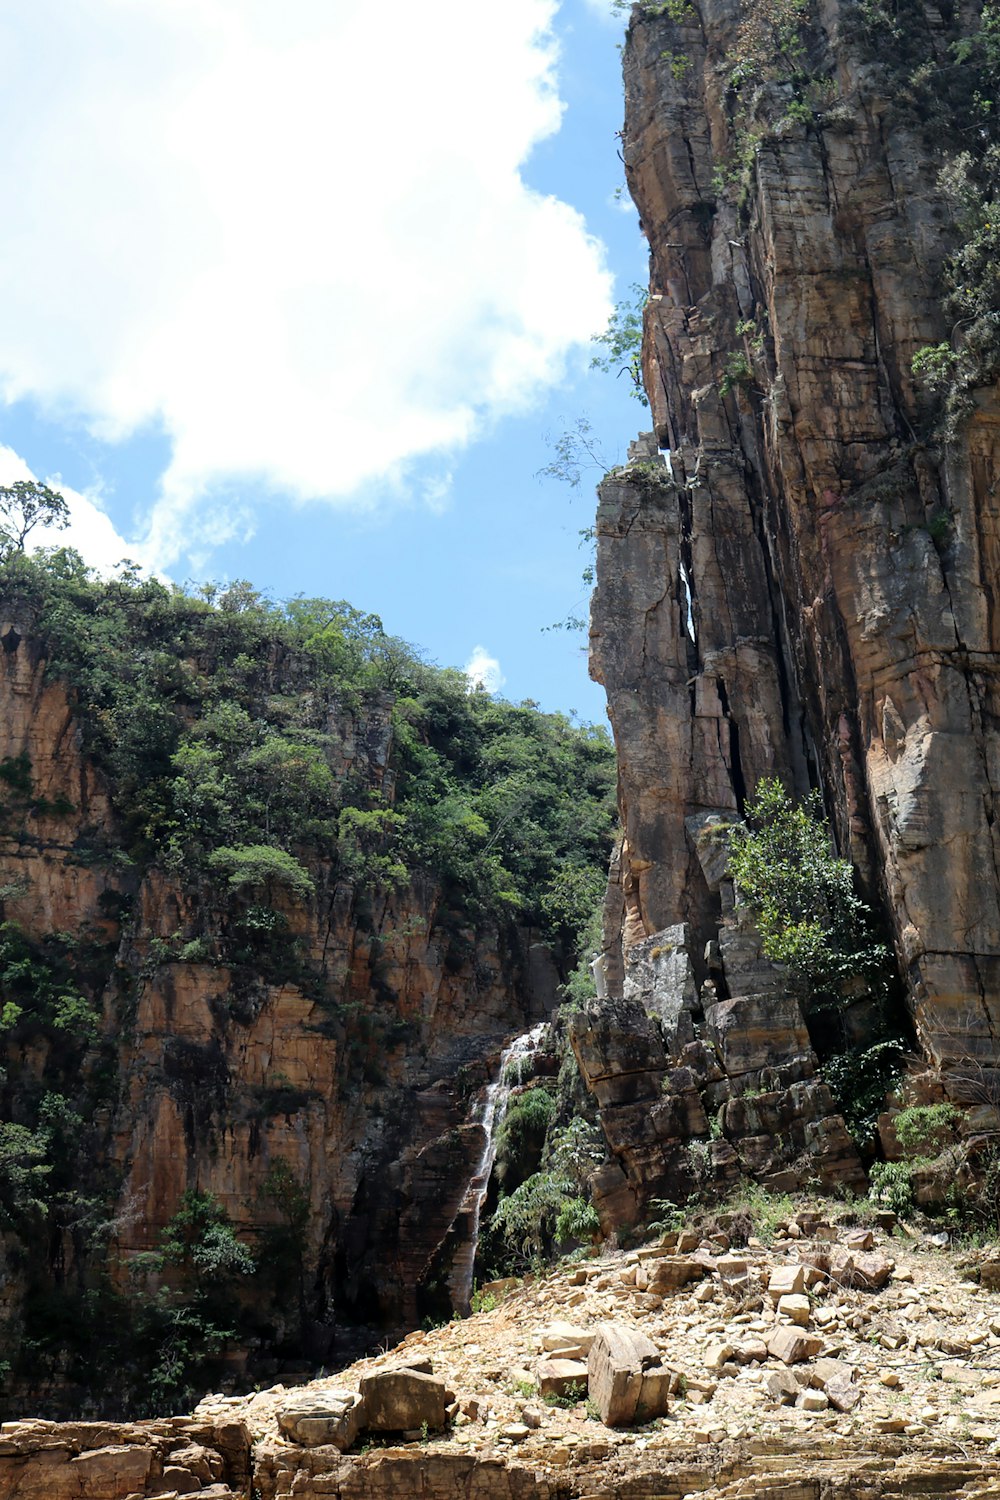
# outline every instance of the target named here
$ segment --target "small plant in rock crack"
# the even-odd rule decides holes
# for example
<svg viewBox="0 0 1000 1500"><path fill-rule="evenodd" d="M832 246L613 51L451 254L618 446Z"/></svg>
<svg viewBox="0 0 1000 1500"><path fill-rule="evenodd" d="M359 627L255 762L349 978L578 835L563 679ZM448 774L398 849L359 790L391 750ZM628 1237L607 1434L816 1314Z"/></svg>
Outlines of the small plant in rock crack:
<svg viewBox="0 0 1000 1500"><path fill-rule="evenodd" d="M585 1400L587 1393L586 1385L577 1382L568 1385L562 1395L551 1392L546 1393L542 1399L547 1406L568 1409L573 1407Z"/></svg>

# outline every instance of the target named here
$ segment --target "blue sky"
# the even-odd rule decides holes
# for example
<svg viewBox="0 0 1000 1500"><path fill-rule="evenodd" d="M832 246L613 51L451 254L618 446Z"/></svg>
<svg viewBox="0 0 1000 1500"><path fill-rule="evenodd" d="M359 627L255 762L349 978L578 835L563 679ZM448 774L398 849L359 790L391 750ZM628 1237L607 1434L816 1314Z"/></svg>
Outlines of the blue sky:
<svg viewBox="0 0 1000 1500"><path fill-rule="evenodd" d="M10 152L0 182L14 232L0 257L0 293L16 314L0 338L0 482L31 472L71 491L76 514L72 538L97 566L129 554L177 580L248 577L278 600L301 592L351 600L442 664L464 666L478 649L506 696L602 720L604 694L587 680L583 636L543 628L587 606L578 533L593 517L591 478L577 491L535 475L552 457L548 442L584 415L607 462L618 461L646 416L621 381L589 369L588 339L646 268L635 212L617 202L621 21L602 0L507 0L502 12L456 0L383 0L376 34L358 0L134 0L79 0L69 26L61 0L39 0L0 17L0 51L11 69L0 102ZM44 126L26 102L52 97Z"/></svg>

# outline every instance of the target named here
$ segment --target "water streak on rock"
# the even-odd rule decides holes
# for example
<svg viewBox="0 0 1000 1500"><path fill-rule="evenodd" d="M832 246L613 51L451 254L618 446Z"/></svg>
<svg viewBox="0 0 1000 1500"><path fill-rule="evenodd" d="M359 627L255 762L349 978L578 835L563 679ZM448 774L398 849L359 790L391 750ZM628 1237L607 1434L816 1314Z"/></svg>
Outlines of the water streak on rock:
<svg viewBox="0 0 1000 1500"><path fill-rule="evenodd" d="M547 1023L543 1022L513 1040L502 1053L496 1078L488 1085L482 1096L478 1122L484 1133L483 1147L456 1218L457 1225L465 1218L468 1228L461 1246L453 1261L449 1284L453 1305L457 1311L467 1312L472 1294L474 1268L478 1244L482 1207L486 1197L496 1155L498 1135L506 1114L511 1091L522 1081L524 1063L536 1053Z"/></svg>

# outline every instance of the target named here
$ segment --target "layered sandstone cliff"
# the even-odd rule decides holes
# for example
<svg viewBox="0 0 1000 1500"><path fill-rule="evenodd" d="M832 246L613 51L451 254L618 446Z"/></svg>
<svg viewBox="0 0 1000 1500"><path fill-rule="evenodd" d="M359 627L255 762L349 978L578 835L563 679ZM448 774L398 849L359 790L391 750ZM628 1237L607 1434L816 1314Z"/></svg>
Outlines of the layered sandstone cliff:
<svg viewBox="0 0 1000 1500"><path fill-rule="evenodd" d="M311 869L315 890L306 898L275 886L267 907L286 924L266 939L258 958L225 961L223 941L233 917L217 887L123 857L123 829L108 781L88 754L80 716L23 610L0 624L0 762L6 778L0 856L3 918L43 950L55 940L71 954L76 980L97 1007L96 1035L73 1050L54 1028L19 1029L5 1014L2 1086L6 1129L20 1130L46 1088L72 1100L80 1116L72 1190L85 1206L51 1210L33 1263L26 1238L42 1221L0 1217L0 1328L16 1377L21 1339L37 1340L53 1297L94 1297L106 1273L125 1295L189 1190L212 1198L259 1260L263 1280L228 1358L238 1376L251 1343L324 1362L351 1346L353 1324L388 1330L449 1312L448 1273L471 1232L463 1214L467 1190L485 1142L476 1104L506 1042L552 1011L560 976L538 934L512 923L455 926L455 912L430 876L380 887L351 880L328 858ZM323 738L338 782L384 789L394 760L390 698L376 693L350 707L327 703ZM100 1409L119 1404L113 1391L66 1388L66 1362L59 1359L48 1379L8 1387L12 1412L29 1389L33 1407ZM294 1244L276 1285L268 1234L295 1229ZM106 1228L85 1243L81 1226L88 1194L100 1204ZM32 1161L22 1135L4 1141L5 1173ZM275 692L297 686L279 663ZM275 972L280 957L300 982Z"/></svg>
<svg viewBox="0 0 1000 1500"><path fill-rule="evenodd" d="M953 335L943 304L942 263L955 244L954 214L937 176L957 147L894 98L899 72L865 40L858 7L832 0L801 7L695 0L691 4L634 6L625 53L624 164L651 251L642 365L655 430L601 486L591 643L593 675L606 687L619 760L625 842L609 896L606 966L610 993L621 995L635 945L681 923L693 981L688 1006L709 1041L718 1029L720 999L744 1034L772 1026L769 1063L802 1058L800 1078L812 1077L815 1059L795 1017L747 998L766 991L739 931L713 839L765 775L778 775L796 795L820 786L841 852L854 862L865 895L885 915L920 1049L964 1103L975 1084L989 1094L1000 1047L1000 884L997 821L997 475L1000 470L1000 401L995 387L975 390L972 410L947 446L935 437L931 399L910 371L915 352ZM953 38L978 26L977 6L941 13L919 5L899 14L899 30L926 39L928 78L954 67ZM824 1176L830 1169L825 1137L841 1132L827 1095L804 1108ZM746 1169L761 1164L736 1138L765 1134L751 1121L725 1124ZM766 1124L775 1132L792 1109L785 1079ZM675 1028L674 1067L698 1061ZM743 1060L734 1071L759 1091L762 1079Z"/></svg>

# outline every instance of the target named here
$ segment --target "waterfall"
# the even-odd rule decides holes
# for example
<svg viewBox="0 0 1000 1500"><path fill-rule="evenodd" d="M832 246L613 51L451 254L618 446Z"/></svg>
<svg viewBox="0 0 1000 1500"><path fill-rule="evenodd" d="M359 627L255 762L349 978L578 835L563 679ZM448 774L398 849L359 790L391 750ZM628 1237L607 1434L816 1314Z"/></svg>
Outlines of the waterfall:
<svg viewBox="0 0 1000 1500"><path fill-rule="evenodd" d="M487 1087L480 1103L477 1122L484 1130L484 1145L455 1220L456 1225L465 1218L468 1228L453 1261L448 1281L453 1307L462 1313L468 1310L472 1291L482 1206L486 1197L496 1154L497 1138L506 1113L512 1087L520 1083L524 1063L534 1055L548 1023L543 1021L526 1033L514 1039L501 1055L497 1076Z"/></svg>

